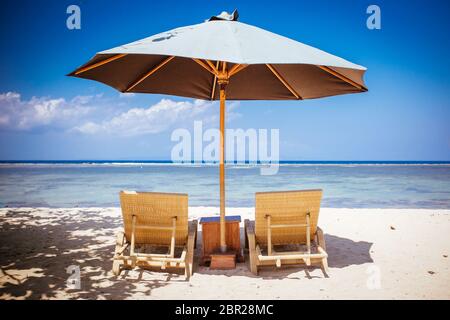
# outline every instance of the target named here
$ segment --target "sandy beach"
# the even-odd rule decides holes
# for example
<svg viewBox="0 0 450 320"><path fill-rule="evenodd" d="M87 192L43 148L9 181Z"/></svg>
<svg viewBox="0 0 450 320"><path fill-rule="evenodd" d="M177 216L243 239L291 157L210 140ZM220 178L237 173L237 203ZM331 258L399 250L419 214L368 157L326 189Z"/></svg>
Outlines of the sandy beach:
<svg viewBox="0 0 450 320"><path fill-rule="evenodd" d="M450 299L450 210L428 209L322 209L319 224L325 230L330 270L329 277L325 277L320 268L288 267L263 269L258 276L251 275L246 263L240 263L234 271L212 271L197 264L190 282L186 282L181 274L137 269L123 272L117 277L110 272L116 232L122 228L120 208L69 208L60 209L38 208L1 208L0 213L0 299L271 299ZM66 286L68 276L66 268L72 265L79 266L81 273L81 289L71 289ZM188 210L191 219L218 213L218 208L194 207ZM253 217L254 208L230 208L227 214L239 214L244 219ZM201 232L200 228L196 257L197 262L201 249Z"/></svg>

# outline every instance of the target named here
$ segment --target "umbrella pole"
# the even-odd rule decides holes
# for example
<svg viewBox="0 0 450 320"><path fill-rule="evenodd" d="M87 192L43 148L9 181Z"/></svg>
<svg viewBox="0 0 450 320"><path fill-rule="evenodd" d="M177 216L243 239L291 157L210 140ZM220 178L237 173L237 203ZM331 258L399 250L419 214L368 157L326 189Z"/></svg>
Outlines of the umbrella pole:
<svg viewBox="0 0 450 320"><path fill-rule="evenodd" d="M225 209L225 108L226 92L225 88L226 84L221 84L220 87L220 165L219 163L220 171L220 248L221 252L226 252L227 248L226 239L226 232Z"/></svg>

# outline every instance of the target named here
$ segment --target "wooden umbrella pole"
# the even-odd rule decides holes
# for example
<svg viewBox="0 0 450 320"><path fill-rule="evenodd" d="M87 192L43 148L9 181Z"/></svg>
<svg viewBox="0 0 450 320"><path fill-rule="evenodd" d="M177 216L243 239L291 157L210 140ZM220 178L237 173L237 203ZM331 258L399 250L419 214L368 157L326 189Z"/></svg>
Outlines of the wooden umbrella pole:
<svg viewBox="0 0 450 320"><path fill-rule="evenodd" d="M226 239L226 232L225 209L225 105L226 95L225 84L221 84L220 87L220 166L220 228L220 248L221 252L226 252L227 248Z"/></svg>
<svg viewBox="0 0 450 320"><path fill-rule="evenodd" d="M218 83L220 87L220 165L219 163L220 171L220 249L222 253L227 251L226 236L226 232L225 209L226 205L225 200L225 118L226 112L225 108L226 94L226 86L229 80L228 73L226 70L226 63L222 61L222 69L218 76Z"/></svg>

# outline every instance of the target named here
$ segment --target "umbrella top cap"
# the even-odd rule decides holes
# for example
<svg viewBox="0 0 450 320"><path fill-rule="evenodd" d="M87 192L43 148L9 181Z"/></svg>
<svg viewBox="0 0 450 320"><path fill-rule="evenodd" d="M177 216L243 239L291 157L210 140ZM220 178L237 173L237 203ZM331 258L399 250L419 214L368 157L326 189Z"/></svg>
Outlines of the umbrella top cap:
<svg viewBox="0 0 450 320"><path fill-rule="evenodd" d="M218 15L214 16L205 21L207 22L212 21L216 21L220 20L225 21L237 21L239 17L239 14L236 8L231 14L225 11L221 11L223 12Z"/></svg>

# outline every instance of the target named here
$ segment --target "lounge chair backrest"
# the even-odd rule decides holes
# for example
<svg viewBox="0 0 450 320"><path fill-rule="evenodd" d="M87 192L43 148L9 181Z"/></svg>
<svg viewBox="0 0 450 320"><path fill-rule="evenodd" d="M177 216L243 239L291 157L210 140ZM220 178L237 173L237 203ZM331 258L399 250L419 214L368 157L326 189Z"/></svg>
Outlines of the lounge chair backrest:
<svg viewBox="0 0 450 320"><path fill-rule="evenodd" d="M266 216L270 215L271 224L281 224L285 225L294 224L305 224L307 212L310 214L310 234L312 240L316 232L322 195L322 190L319 189L315 190L288 191L282 192L260 192L256 193L255 203L255 234L257 243L267 244L267 220ZM306 243L306 227L294 227L271 228L272 245L295 244L302 244Z"/></svg>
<svg viewBox="0 0 450 320"><path fill-rule="evenodd" d="M139 228L139 226L166 227L171 227L173 224L173 217L176 217L176 234L175 239L176 245L183 245L187 242L188 228L188 194L164 193L121 191L120 198L125 234L128 241L131 239L132 225L132 216L136 215L135 243L140 244L169 245L171 241L172 232L169 230L163 230L143 228Z"/></svg>

